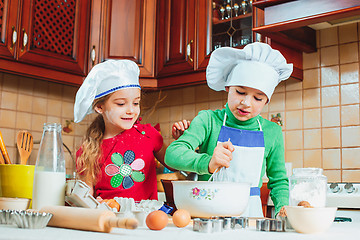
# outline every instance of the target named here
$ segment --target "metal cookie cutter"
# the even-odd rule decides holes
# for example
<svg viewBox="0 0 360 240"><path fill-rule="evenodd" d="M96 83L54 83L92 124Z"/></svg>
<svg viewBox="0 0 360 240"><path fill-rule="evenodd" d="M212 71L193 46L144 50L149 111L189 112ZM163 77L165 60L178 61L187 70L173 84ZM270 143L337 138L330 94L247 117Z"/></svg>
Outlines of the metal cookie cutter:
<svg viewBox="0 0 360 240"><path fill-rule="evenodd" d="M247 228L249 225L249 219L246 217L232 217L231 220L231 228L233 229L237 228L238 225L241 228Z"/></svg>
<svg viewBox="0 0 360 240"><path fill-rule="evenodd" d="M283 220L271 219L257 219L256 222L256 230L259 231L272 231L281 232L285 231L285 223Z"/></svg>
<svg viewBox="0 0 360 240"><path fill-rule="evenodd" d="M221 232L223 229L223 220L221 219L208 219L200 218L197 218L193 219L193 230L196 231L204 233L208 233Z"/></svg>

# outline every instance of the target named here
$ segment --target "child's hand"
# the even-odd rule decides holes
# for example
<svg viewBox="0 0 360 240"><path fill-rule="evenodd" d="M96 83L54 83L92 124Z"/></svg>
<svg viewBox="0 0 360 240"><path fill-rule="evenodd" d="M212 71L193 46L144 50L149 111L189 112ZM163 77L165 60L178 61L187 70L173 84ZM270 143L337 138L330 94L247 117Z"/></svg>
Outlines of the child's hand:
<svg viewBox="0 0 360 240"><path fill-rule="evenodd" d="M279 212L278 215L278 216L282 217L286 217L287 215L284 205Z"/></svg>
<svg viewBox="0 0 360 240"><path fill-rule="evenodd" d="M175 140L177 140L190 125L190 121L186 120L182 120L182 121L177 122L173 124L172 129L172 135Z"/></svg>
<svg viewBox="0 0 360 240"><path fill-rule="evenodd" d="M235 150L234 147L230 141L226 141L228 142L219 142L216 147L215 146L214 152L209 164L209 171L210 173L214 173L216 169L221 168L219 167L224 167L228 168L230 166L230 162L232 159L232 152Z"/></svg>

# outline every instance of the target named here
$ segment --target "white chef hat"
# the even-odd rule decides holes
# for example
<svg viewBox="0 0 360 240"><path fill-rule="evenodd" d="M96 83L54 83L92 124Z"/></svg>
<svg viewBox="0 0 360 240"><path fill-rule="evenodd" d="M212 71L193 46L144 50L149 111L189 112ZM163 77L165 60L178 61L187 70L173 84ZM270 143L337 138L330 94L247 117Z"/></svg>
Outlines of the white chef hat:
<svg viewBox="0 0 360 240"><path fill-rule="evenodd" d="M130 60L108 60L93 67L81 86L77 92L74 107L74 122L81 122L85 116L93 112L92 105L94 100L124 88L141 88L139 84L139 69L136 63Z"/></svg>
<svg viewBox="0 0 360 240"><path fill-rule="evenodd" d="M225 90L225 86L243 86L257 89L265 93L269 100L270 100L275 88L281 81L289 78L293 70L293 64L287 64L286 60L280 52L271 48L268 44L258 42L254 42L245 46L243 49L238 49L227 47L219 48L212 52L206 71L206 75L208 86L212 89L218 91Z"/></svg>

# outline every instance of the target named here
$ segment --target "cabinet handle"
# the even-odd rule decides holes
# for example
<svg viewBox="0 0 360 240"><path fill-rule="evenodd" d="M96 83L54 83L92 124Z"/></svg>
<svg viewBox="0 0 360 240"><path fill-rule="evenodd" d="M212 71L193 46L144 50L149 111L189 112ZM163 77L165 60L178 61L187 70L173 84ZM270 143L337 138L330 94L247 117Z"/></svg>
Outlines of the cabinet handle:
<svg viewBox="0 0 360 240"><path fill-rule="evenodd" d="M193 58L191 58L191 45L193 42L193 40L189 40L191 41L187 44L187 55L191 63L192 61L193 63Z"/></svg>
<svg viewBox="0 0 360 240"><path fill-rule="evenodd" d="M23 44L21 45L23 45L21 49L21 52L23 52L28 42L28 36L24 28L22 29L23 33Z"/></svg>
<svg viewBox="0 0 360 240"><path fill-rule="evenodd" d="M91 61L92 59L92 61L93 66L95 64L96 54L95 45L93 45L90 55Z"/></svg>
<svg viewBox="0 0 360 240"><path fill-rule="evenodd" d="M12 33L12 41L11 42L10 49L13 49L17 40L17 30L16 32L14 25L12 28L13 32Z"/></svg>

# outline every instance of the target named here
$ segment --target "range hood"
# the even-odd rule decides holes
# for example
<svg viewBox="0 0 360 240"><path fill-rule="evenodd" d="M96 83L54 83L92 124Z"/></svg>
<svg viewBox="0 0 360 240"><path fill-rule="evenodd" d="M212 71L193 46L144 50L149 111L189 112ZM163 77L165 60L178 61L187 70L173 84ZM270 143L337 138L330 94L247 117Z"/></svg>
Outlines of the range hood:
<svg viewBox="0 0 360 240"><path fill-rule="evenodd" d="M312 52L316 51L316 30L360 21L360 0L262 0L252 3L255 8L256 21L254 25L253 31L261 34L282 43L283 44L294 49L305 52Z"/></svg>

